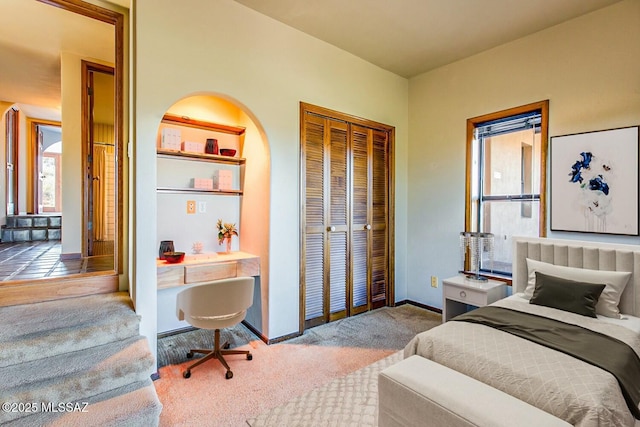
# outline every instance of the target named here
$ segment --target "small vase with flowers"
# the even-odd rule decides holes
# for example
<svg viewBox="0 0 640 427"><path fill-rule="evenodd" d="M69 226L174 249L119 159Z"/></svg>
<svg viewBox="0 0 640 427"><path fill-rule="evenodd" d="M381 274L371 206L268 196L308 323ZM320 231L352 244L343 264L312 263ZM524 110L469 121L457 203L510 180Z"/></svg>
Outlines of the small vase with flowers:
<svg viewBox="0 0 640 427"><path fill-rule="evenodd" d="M225 253L228 254L231 252L232 236L238 236L238 232L235 224L227 223L223 223L222 219L218 219L217 224L218 234L218 238L219 246L226 242L226 249Z"/></svg>

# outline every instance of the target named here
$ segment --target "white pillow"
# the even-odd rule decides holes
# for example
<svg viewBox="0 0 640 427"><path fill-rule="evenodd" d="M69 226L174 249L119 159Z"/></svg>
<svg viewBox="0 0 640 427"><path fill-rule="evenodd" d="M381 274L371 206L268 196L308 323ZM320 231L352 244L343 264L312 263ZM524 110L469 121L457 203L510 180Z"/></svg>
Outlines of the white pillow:
<svg viewBox="0 0 640 427"><path fill-rule="evenodd" d="M556 265L534 260L527 258L528 278L527 286L524 292L524 297L528 299L532 297L535 287L536 271L545 274L575 281L594 284L606 284L596 306L596 313L607 317L616 318L621 318L620 312L618 306L622 294L631 276L631 272L625 272L594 270L562 266Z"/></svg>

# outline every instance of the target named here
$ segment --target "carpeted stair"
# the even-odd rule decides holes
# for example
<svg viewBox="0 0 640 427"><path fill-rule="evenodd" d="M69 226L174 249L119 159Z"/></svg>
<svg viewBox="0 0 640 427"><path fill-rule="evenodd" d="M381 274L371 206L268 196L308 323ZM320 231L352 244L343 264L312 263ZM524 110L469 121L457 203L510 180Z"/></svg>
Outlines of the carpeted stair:
<svg viewBox="0 0 640 427"><path fill-rule="evenodd" d="M126 293L121 292L0 308L0 357L0 403L4 404L0 416L0 425L15 426L153 426L158 424L161 406L150 377L155 370L155 364L146 339L139 335L139 318L134 311L129 297ZM6 410L7 403L15 405Z"/></svg>

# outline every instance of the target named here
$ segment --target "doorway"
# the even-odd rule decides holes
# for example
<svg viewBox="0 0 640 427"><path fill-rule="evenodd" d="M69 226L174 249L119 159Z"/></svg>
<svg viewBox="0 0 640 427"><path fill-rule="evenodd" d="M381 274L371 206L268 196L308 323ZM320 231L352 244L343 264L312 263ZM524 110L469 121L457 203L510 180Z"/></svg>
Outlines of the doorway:
<svg viewBox="0 0 640 427"><path fill-rule="evenodd" d="M85 256L114 255L116 207L116 186L114 112L114 71L112 67L86 61L82 61L82 76L84 92L83 101L83 168L85 172L83 186L83 224Z"/></svg>
<svg viewBox="0 0 640 427"><path fill-rule="evenodd" d="M34 119L27 119L28 127L30 131L29 140L29 147L30 156L29 160L31 173L28 182L29 199L31 203L27 203L27 211L36 214L61 214L62 188L62 154L63 148L61 123L57 121Z"/></svg>
<svg viewBox="0 0 640 427"><path fill-rule="evenodd" d="M124 52L126 45L124 38L124 23L126 15L118 11L121 7L107 8L79 0L41 0L35 1L9 0L3 9L11 19L0 28L1 33L29 33L30 38L8 38L16 42L1 47L0 63L17 72L3 74L0 78L5 105L16 105L20 112L20 130L28 129L20 135L18 184L17 201L12 207L28 221L44 221L42 217L62 219L63 225L57 226L62 236L52 243L60 254L58 261L67 268L60 275L99 271L118 290L118 280L127 280L123 270L126 257L122 250L124 203L122 174L124 169L121 146L126 131L123 112L125 103L124 80ZM81 122L81 61L83 57L112 66L110 77L114 88L112 96L113 135L112 162L114 172L112 201L113 210L108 237L103 240L109 240L109 262L99 269L88 268L93 260L85 260L86 245L83 239L83 222L84 180L78 178L83 174ZM37 168L29 140L31 120L56 121L64 124L64 153L43 152L41 167ZM52 182L61 183L59 189L55 183L49 202L34 202L49 197L36 188L45 168L49 170ZM20 250L30 253L40 243L28 240ZM23 69L38 70L37 76L31 72L18 72ZM70 268L69 263L77 263L79 268ZM49 214L63 212L63 216ZM54 178L59 172L61 179ZM8 218L3 215L0 222ZM87 288L79 293L91 291Z"/></svg>

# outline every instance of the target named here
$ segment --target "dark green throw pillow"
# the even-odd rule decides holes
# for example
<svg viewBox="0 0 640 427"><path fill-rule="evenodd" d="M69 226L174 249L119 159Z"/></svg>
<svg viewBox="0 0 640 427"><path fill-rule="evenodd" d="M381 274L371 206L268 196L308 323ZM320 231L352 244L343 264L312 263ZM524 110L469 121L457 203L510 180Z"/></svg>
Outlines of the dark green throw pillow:
<svg viewBox="0 0 640 427"><path fill-rule="evenodd" d="M586 283L565 279L536 272L536 277L535 288L530 303L558 309L586 316L596 318L596 313L595 308L601 293L606 285L604 284L594 284Z"/></svg>

